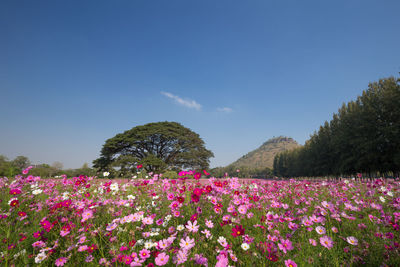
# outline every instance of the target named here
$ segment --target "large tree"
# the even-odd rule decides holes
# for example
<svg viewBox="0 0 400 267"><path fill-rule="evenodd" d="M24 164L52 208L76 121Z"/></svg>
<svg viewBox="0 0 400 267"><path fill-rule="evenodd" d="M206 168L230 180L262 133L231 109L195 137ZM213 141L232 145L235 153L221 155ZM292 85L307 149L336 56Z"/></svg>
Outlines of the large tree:
<svg viewBox="0 0 400 267"><path fill-rule="evenodd" d="M117 168L121 171L126 173L132 170L138 164L142 164L147 171L163 171L167 169L184 169L188 168L195 169L209 168L209 158L213 157L213 153L205 148L204 142L198 134L176 122L157 122L135 127L117 135L107 140L103 146L100 158L93 161L94 167L104 170L108 170L112 168Z"/></svg>

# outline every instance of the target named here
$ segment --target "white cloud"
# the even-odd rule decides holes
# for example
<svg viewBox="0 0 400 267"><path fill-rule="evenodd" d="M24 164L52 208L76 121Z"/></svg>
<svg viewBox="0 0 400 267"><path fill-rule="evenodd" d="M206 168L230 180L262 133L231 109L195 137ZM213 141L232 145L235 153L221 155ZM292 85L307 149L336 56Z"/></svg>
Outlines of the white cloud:
<svg viewBox="0 0 400 267"><path fill-rule="evenodd" d="M224 107L220 108L217 108L217 111L220 112L230 113L233 112L233 109L228 107Z"/></svg>
<svg viewBox="0 0 400 267"><path fill-rule="evenodd" d="M176 95L174 95L168 92L163 92L162 90L161 94L176 101L177 103L187 107L189 108L193 108L197 110L200 110L202 106L194 100L188 99L184 99Z"/></svg>

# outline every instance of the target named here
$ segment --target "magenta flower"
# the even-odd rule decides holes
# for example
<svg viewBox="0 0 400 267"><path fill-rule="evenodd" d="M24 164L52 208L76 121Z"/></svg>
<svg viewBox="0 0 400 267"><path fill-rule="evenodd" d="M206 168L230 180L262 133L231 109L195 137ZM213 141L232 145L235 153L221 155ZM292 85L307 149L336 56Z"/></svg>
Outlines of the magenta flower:
<svg viewBox="0 0 400 267"><path fill-rule="evenodd" d="M146 259L150 257L150 251L146 249L142 249L139 253L139 255L142 259Z"/></svg>
<svg viewBox="0 0 400 267"><path fill-rule="evenodd" d="M167 254L163 252L164 253L157 254L159 255L155 258L155 262L157 266L162 266L168 263L169 259L169 255L167 255Z"/></svg>
<svg viewBox="0 0 400 267"><path fill-rule="evenodd" d="M285 266L288 267L297 267L297 265L293 260L289 259L287 260L285 260Z"/></svg>
<svg viewBox="0 0 400 267"><path fill-rule="evenodd" d="M60 266L65 266L63 265L67 262L67 258L63 257L59 258L58 258L55 263L55 265L59 267Z"/></svg>
<svg viewBox="0 0 400 267"><path fill-rule="evenodd" d="M333 247L333 243L332 239L328 236L324 236L320 238L320 241L321 245L329 249L331 249Z"/></svg>

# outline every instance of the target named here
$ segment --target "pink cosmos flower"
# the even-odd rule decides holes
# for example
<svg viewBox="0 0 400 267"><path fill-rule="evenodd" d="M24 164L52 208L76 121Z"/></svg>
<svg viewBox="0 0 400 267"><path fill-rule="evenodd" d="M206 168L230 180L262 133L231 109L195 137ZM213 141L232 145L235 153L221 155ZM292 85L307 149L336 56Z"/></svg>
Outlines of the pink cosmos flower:
<svg viewBox="0 0 400 267"><path fill-rule="evenodd" d="M117 224L116 223L112 223L106 227L107 232L108 231L111 231L115 229L117 226Z"/></svg>
<svg viewBox="0 0 400 267"><path fill-rule="evenodd" d="M309 239L309 243L313 246L316 246L317 244L316 240L312 239Z"/></svg>
<svg viewBox="0 0 400 267"><path fill-rule="evenodd" d="M33 243L32 246L35 247L41 248L46 246L46 243L42 241L37 241Z"/></svg>
<svg viewBox="0 0 400 267"><path fill-rule="evenodd" d="M247 212L247 210L246 205L242 205L238 207L238 212L242 214L246 214Z"/></svg>
<svg viewBox="0 0 400 267"><path fill-rule="evenodd" d="M205 223L208 228L213 228L214 226L213 222L209 220L208 221L206 218Z"/></svg>
<svg viewBox="0 0 400 267"><path fill-rule="evenodd" d="M329 249L331 249L333 247L333 243L332 239L328 236L324 236L320 238L320 241L321 245Z"/></svg>
<svg viewBox="0 0 400 267"><path fill-rule="evenodd" d="M188 237L187 235L186 239L181 239L180 243L180 247L185 250L189 250L193 247L195 246L195 242L194 239L190 239L189 235Z"/></svg>
<svg viewBox="0 0 400 267"><path fill-rule="evenodd" d="M71 232L68 230L61 230L60 233L61 236L63 237L69 234Z"/></svg>
<svg viewBox="0 0 400 267"><path fill-rule="evenodd" d="M147 217L143 218L142 223L146 225L146 224L149 225L153 224L154 220L153 218L149 216L150 217Z"/></svg>
<svg viewBox="0 0 400 267"><path fill-rule="evenodd" d="M84 246L80 246L78 249L78 252L82 252L87 250L88 248L88 246L86 245L82 245Z"/></svg>
<svg viewBox="0 0 400 267"><path fill-rule="evenodd" d="M55 263L56 266L65 266L63 265L67 262L67 258L63 257L59 258L58 258Z"/></svg>
<svg viewBox="0 0 400 267"><path fill-rule="evenodd" d="M158 255L155 259L155 262L157 266L162 266L167 264L169 260L169 255L167 255L167 254L163 252L159 254Z"/></svg>
<svg viewBox="0 0 400 267"><path fill-rule="evenodd" d="M199 225L197 225L197 221L196 219L193 223L190 221L189 220L186 226L186 227L189 231L190 232L197 232L199 228Z"/></svg>
<svg viewBox="0 0 400 267"><path fill-rule="evenodd" d="M346 239L348 243L355 246L358 245L358 241L357 238L356 238L352 236L348 237Z"/></svg>
<svg viewBox="0 0 400 267"><path fill-rule="evenodd" d="M206 229L200 232L206 235L206 238L210 238L211 236L211 232L208 230Z"/></svg>
<svg viewBox="0 0 400 267"><path fill-rule="evenodd" d="M317 226L315 229L318 234L322 235L326 233L326 231L324 227L322 226Z"/></svg>
<svg viewBox="0 0 400 267"><path fill-rule="evenodd" d="M297 265L293 260L289 259L287 260L285 260L285 266L288 267L297 267Z"/></svg>
<svg viewBox="0 0 400 267"><path fill-rule="evenodd" d="M82 213L82 217L81 222L84 222L89 219L93 217L93 211L91 210L86 210Z"/></svg>
<svg viewBox="0 0 400 267"><path fill-rule="evenodd" d="M288 239L284 240L281 240L281 243L278 244L279 249L283 251L286 255L287 251L293 250L292 242Z"/></svg>
<svg viewBox="0 0 400 267"><path fill-rule="evenodd" d="M221 254L218 256L217 257L218 262L216 263L215 267L224 267L228 266L228 259L226 255L222 254Z"/></svg>
<svg viewBox="0 0 400 267"><path fill-rule="evenodd" d="M176 263L177 265L185 263L187 260L187 251L185 250L179 250L176 257L177 262Z"/></svg>

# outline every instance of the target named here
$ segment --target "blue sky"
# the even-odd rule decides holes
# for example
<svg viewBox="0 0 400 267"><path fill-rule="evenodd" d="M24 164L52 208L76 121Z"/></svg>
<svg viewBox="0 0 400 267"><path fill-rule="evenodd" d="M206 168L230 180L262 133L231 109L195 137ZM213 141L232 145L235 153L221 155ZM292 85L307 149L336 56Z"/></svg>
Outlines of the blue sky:
<svg viewBox="0 0 400 267"><path fill-rule="evenodd" d="M158 121L176 121L198 133L215 156L211 161L211 167L227 165L272 137L282 135L291 136L301 144L345 102L355 99L373 81L390 76L398 76L400 69L400 1L214 1L22 1L6 0L0 2L0 153L12 159L19 155L26 155L35 163L52 163L60 160L66 168L76 168L97 158L105 140L135 126Z"/></svg>

